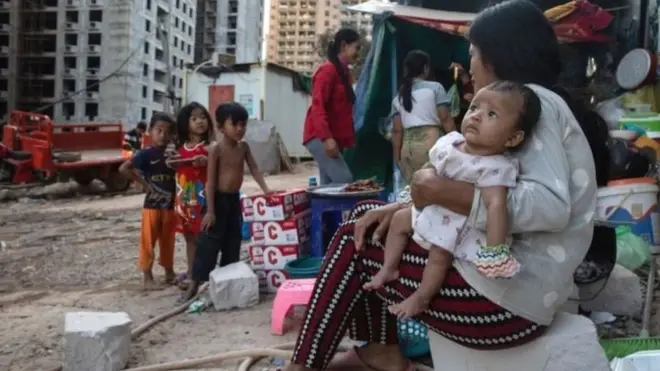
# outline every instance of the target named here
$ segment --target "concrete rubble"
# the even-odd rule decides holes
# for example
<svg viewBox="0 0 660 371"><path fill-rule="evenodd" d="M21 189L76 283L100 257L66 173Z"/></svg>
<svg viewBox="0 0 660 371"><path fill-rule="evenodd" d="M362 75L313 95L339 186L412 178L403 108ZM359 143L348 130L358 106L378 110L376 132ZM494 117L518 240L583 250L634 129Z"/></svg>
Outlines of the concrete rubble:
<svg viewBox="0 0 660 371"><path fill-rule="evenodd" d="M131 320L127 313L123 312L70 312L65 314L64 343L64 360L63 371L79 371L83 370L106 371L119 371L125 368L129 359L131 343Z"/></svg>
<svg viewBox="0 0 660 371"><path fill-rule="evenodd" d="M259 300L259 288L258 277L252 270L249 265L244 262L238 262L223 267L219 267L212 271L210 275L208 292L216 310L226 310L234 308L243 308L252 306L258 304Z"/></svg>
<svg viewBox="0 0 660 371"><path fill-rule="evenodd" d="M580 288L581 307L586 310L590 311L607 312L617 315L624 315L631 316L638 315L641 311L643 307L644 301L640 279L636 274L625 268L619 265L616 265L609 279L582 286Z"/></svg>
<svg viewBox="0 0 660 371"><path fill-rule="evenodd" d="M531 371L610 371L609 363L599 343L595 325L586 317L564 313L559 313L550 327L543 336L527 344L515 348L497 351L482 351L466 348L432 331L428 331L434 364L442 365L443 369L454 371L475 371L479 370L498 371L524 370Z"/></svg>

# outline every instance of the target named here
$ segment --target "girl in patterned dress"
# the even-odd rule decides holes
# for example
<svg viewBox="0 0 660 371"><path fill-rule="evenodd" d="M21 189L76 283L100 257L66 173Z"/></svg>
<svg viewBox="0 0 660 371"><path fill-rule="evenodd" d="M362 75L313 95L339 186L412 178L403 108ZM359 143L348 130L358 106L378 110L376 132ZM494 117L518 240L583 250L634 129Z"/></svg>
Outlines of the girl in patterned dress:
<svg viewBox="0 0 660 371"><path fill-rule="evenodd" d="M438 205L432 205L420 210L405 208L394 214L387 236L383 266L364 289L377 290L385 283L398 278L398 267L410 234L419 245L429 250L429 258L418 290L404 301L389 308L392 313L400 318L407 318L415 316L427 309L432 298L440 289L454 257L472 262L483 275L493 278L510 278L520 270L519 262L510 254L507 242L509 230L506 200L507 190L516 186L517 165L505 155L505 151L518 149L530 134L540 117L541 107L539 98L531 89L521 84L500 80L480 90L474 98L462 123L463 135L453 131L439 139L429 152L430 165L441 176L474 184L483 191L488 218L485 234L467 227L467 218Z"/></svg>
<svg viewBox="0 0 660 371"><path fill-rule="evenodd" d="M210 143L212 131L212 121L209 113L204 106L196 102L192 102L181 109L177 117L178 147L176 156L168 162L176 169L176 196L175 210L176 218L175 231L184 235L186 243L187 273L179 277L177 284L183 290L187 289L192 273L192 266L195 255L198 234L201 230L201 221L204 215L203 210L206 204L206 199L204 191L207 178L207 162L208 154L207 147Z"/></svg>

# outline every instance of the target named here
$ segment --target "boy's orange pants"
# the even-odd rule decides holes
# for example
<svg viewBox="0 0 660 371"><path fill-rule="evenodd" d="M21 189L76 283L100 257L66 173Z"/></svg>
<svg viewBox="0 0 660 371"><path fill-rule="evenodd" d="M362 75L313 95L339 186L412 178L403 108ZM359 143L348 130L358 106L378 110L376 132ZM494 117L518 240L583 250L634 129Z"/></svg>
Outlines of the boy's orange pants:
<svg viewBox="0 0 660 371"><path fill-rule="evenodd" d="M159 259L159 264L166 269L172 269L174 264L175 232L174 230L175 216L174 210L164 209L142 209L142 215L140 245L138 256L138 266L141 272L150 272L154 262L154 252L155 244L158 242L160 250Z"/></svg>

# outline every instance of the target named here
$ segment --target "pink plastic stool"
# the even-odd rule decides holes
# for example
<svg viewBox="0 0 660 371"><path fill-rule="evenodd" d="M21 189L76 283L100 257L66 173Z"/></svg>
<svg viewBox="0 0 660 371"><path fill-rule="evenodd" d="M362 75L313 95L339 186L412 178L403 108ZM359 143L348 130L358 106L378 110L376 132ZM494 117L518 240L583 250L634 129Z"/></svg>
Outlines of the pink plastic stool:
<svg viewBox="0 0 660 371"><path fill-rule="evenodd" d="M273 304L271 315L271 332L275 335L284 335L284 324L287 314L292 307L296 305L307 305L311 297L316 279L290 279L283 282L277 291Z"/></svg>

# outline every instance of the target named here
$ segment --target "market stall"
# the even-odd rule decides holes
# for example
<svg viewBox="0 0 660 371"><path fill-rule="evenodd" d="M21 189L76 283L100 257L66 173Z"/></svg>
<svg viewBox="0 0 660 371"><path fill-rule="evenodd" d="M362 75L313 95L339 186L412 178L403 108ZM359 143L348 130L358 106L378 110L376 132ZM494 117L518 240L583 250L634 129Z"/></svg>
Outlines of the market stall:
<svg viewBox="0 0 660 371"><path fill-rule="evenodd" d="M648 336L656 272L654 255L660 255L660 214L658 210L658 189L660 151L660 87L657 62L658 8L656 1L598 1L599 6L585 1L574 1L562 4L553 3L545 12L562 44L561 50L564 67L561 78L562 85L571 88L572 93L597 109L610 128L612 163L611 183L599 190L596 216L601 228L616 228L617 240L608 256L612 256L610 272L616 255L616 263L632 271L649 262L647 292L642 319L642 337ZM374 14L375 23L371 50L356 89L355 126L357 134L356 146L345 154L347 161L357 179L375 177L394 194L400 185L391 155L391 144L388 140L390 105L399 85L402 60L409 51L419 48L429 54L434 67L434 76L448 91L458 78L449 67L455 62L468 69L468 42L463 36L476 14L441 11L372 1L351 7L351 10ZM592 252L603 253L603 247L593 242L585 262Z"/></svg>
<svg viewBox="0 0 660 371"><path fill-rule="evenodd" d="M392 99L399 85L402 61L410 50L421 49L430 55L434 68L434 76L448 90L453 83L453 74L449 67L454 61L469 70L468 43L463 35L475 14L426 9L376 1L371 1L348 8L355 11L373 14L374 18L372 46L356 89L357 103L354 112L354 118L357 135L355 147L345 154L356 179L375 177L391 191L395 185L390 142L386 139L389 123L388 116ZM585 2L573 2L547 10L547 15L555 24L556 34L565 42L566 66L565 80L577 88L585 87L593 80L599 78L599 100L613 97L617 89L611 78L616 62L629 50L634 47L638 28L638 15L625 13L618 7L609 12ZM590 61L599 67L593 78L588 79L585 73Z"/></svg>

